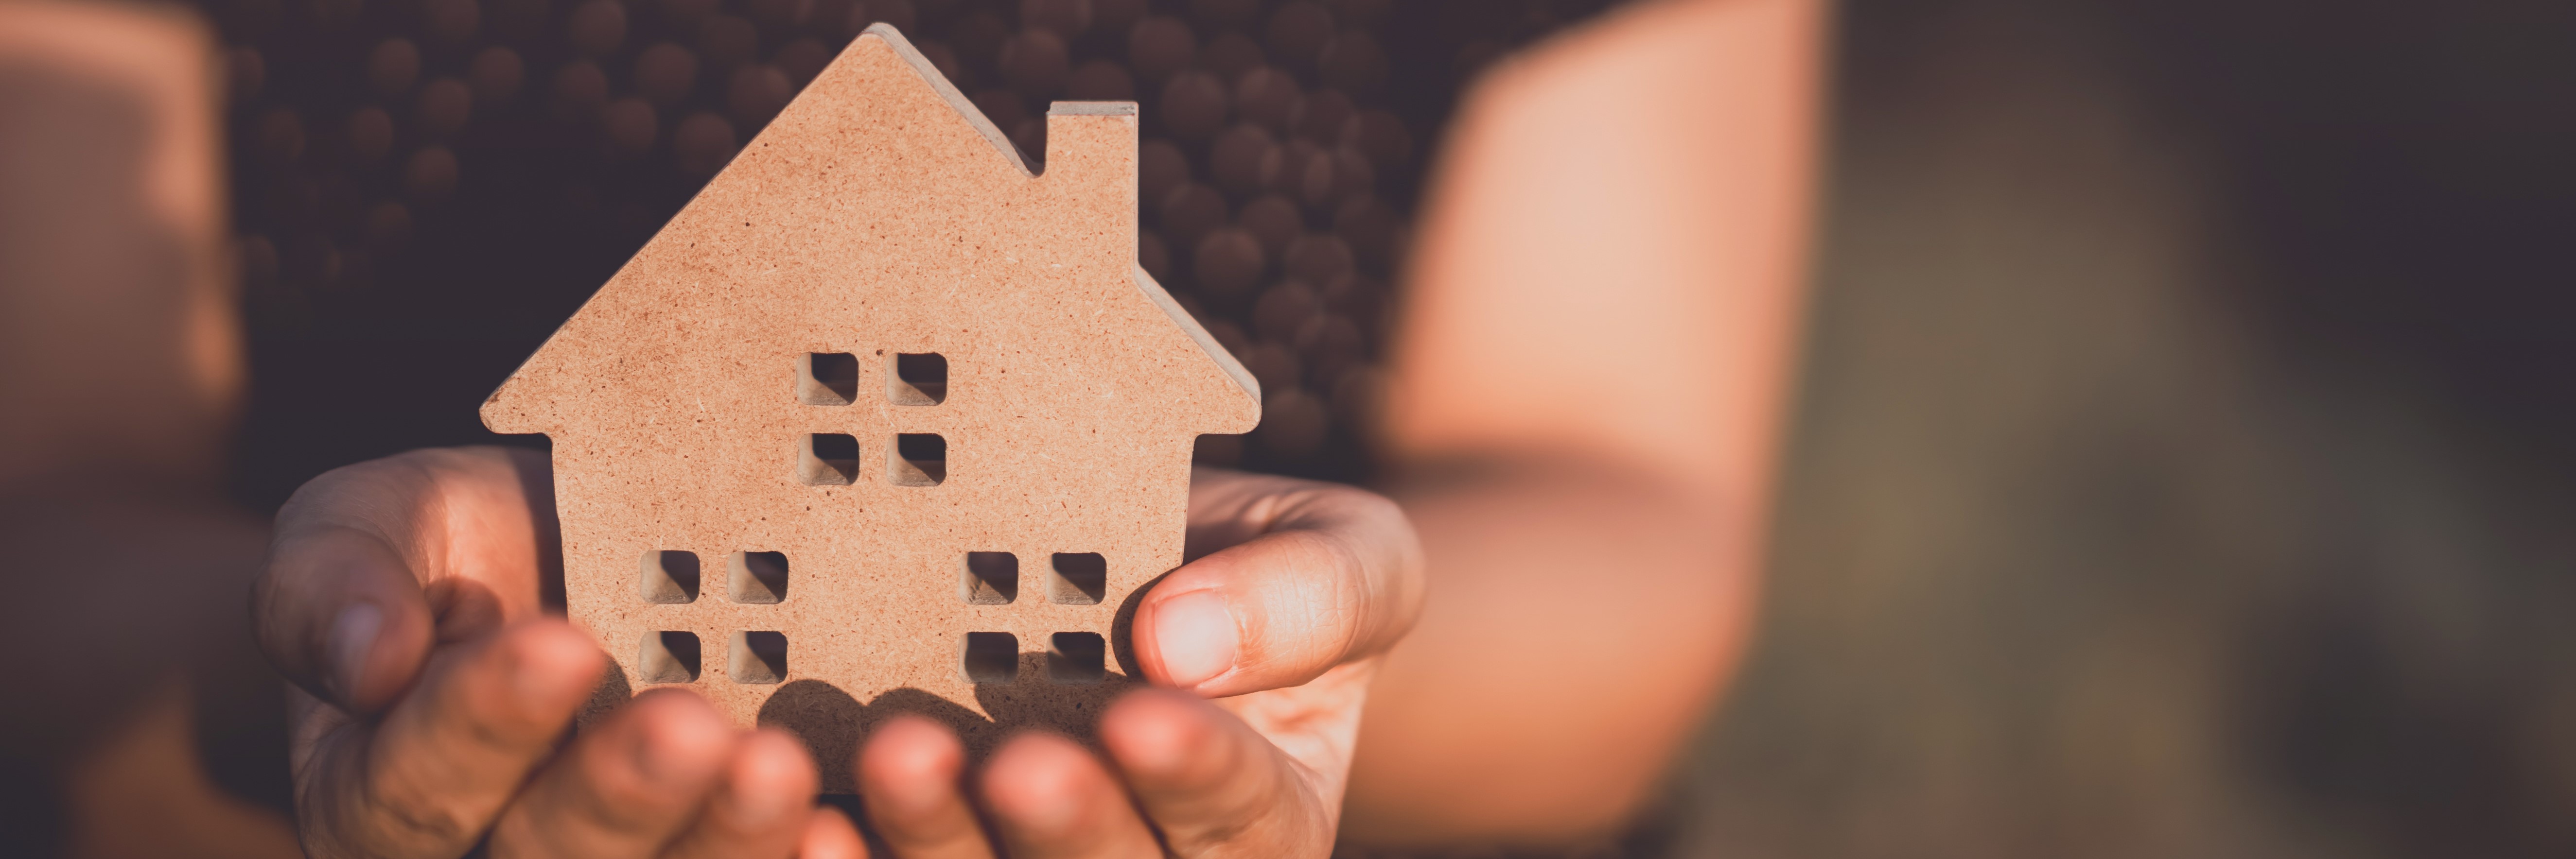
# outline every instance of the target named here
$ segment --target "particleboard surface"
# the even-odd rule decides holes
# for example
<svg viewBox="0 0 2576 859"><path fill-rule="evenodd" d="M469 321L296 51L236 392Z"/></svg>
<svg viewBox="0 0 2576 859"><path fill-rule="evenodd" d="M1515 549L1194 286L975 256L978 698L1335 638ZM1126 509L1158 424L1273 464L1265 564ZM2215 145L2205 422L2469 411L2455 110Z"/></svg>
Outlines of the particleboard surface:
<svg viewBox="0 0 2576 859"><path fill-rule="evenodd" d="M1007 141L892 28L878 24L853 43L483 405L483 421L496 432L551 435L569 612L618 663L629 692L650 687L647 638L694 633L701 648L694 688L742 722L788 726L814 747L829 789L848 790L848 755L867 724L896 711L923 712L957 727L980 752L1015 725L1082 732L1134 669L1118 621L1141 586L1181 563L1192 443L1198 434L1247 432L1260 417L1257 384L1135 265L1137 116L1132 103L1059 103L1050 114L1044 175L1032 176ZM1049 678L1054 633L1097 633L1114 645L1103 681L1077 684ZM735 552L781 552L788 569L783 601L738 602L727 575ZM1054 600L1053 554L1097 552L1105 563L1105 592L1097 605ZM1016 635L1016 675L1007 683L971 683L962 656L970 631ZM646 556L663 549L695 553L701 574L693 601L651 602ZM1017 598L1003 605L970 602L968 552L1010 552L1018 559ZM844 433L858 442L853 482L812 485L807 438ZM898 485L915 472L896 457L896 434L935 434L946 441L945 476L936 486ZM844 406L800 401L836 391L805 382L809 353L855 356L855 396ZM900 353L936 353L948 361L943 401L892 385ZM787 642L782 682L760 682L763 662L735 654L740 632L778 632Z"/></svg>

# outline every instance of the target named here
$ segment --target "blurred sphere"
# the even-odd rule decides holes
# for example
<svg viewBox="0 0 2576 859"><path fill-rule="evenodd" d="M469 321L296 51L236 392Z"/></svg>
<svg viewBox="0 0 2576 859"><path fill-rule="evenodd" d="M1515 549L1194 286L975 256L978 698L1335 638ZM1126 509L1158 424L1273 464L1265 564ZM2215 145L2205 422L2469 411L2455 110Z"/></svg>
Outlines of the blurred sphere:
<svg viewBox="0 0 2576 859"><path fill-rule="evenodd" d="M349 119L347 132L351 151L363 162L371 163L382 159L388 155L393 144L395 130L389 114L381 108L370 106L354 112Z"/></svg>
<svg viewBox="0 0 2576 859"><path fill-rule="evenodd" d="M1371 193L1377 184L1372 161L1351 147L1342 147L1332 153L1331 162L1333 166L1330 185L1320 197L1310 195L1310 201L1319 206L1335 205L1344 200Z"/></svg>
<svg viewBox="0 0 2576 859"><path fill-rule="evenodd" d="M1006 81L1024 95L1036 98L1051 97L1061 90L1069 71L1070 54L1063 38L1048 30L1035 29L1022 32L1005 43L998 54L999 70Z"/></svg>
<svg viewBox="0 0 2576 859"><path fill-rule="evenodd" d="M1257 124L1278 135L1292 134L1303 99L1302 90L1293 77L1276 68L1264 67L1248 72L1237 80L1234 89L1234 106L1239 117L1244 121Z"/></svg>
<svg viewBox="0 0 2576 859"><path fill-rule="evenodd" d="M1232 127L1219 135L1211 148L1209 161L1211 178L1219 188L1237 196L1250 195L1260 189L1264 162L1276 146L1270 134L1259 126L1244 124Z"/></svg>
<svg viewBox="0 0 2576 859"><path fill-rule="evenodd" d="M225 53L225 74L228 99L232 105L245 104L255 98L264 85L266 77L266 66L264 57L257 49L246 47L234 47Z"/></svg>
<svg viewBox="0 0 2576 859"><path fill-rule="evenodd" d="M1252 435L1257 444L1272 454L1289 458L1300 458L1313 455L1321 450L1330 430L1331 416L1325 405L1313 396L1293 387L1274 389L1264 384L1266 396L1261 422Z"/></svg>
<svg viewBox="0 0 2576 859"><path fill-rule="evenodd" d="M487 6L495 33L508 40L523 43L539 36L543 31L550 12L547 0L491 0Z"/></svg>
<svg viewBox="0 0 2576 859"><path fill-rule="evenodd" d="M1376 320L1383 302L1384 290L1382 285L1367 277L1352 272L1328 281L1318 294L1328 311L1349 319Z"/></svg>
<svg viewBox="0 0 2576 859"><path fill-rule="evenodd" d="M417 80L421 70L421 57L418 48L409 40L397 38L386 40L376 45L370 52L367 63L367 81L379 95L390 97L401 95L409 90Z"/></svg>
<svg viewBox="0 0 2576 859"><path fill-rule="evenodd" d="M990 89L977 92L969 98L990 123L1007 134L1029 116L1024 102L1016 92L1000 89Z"/></svg>
<svg viewBox="0 0 2576 859"><path fill-rule="evenodd" d="M1186 24L1174 18L1155 16L1139 20L1129 31L1129 61L1136 75L1147 82L1160 82L1180 71L1193 61L1199 48L1196 37Z"/></svg>
<svg viewBox="0 0 2576 859"><path fill-rule="evenodd" d="M727 104L730 112L738 123L747 129L764 125L780 111L794 95L795 89L786 72L774 66L764 65L750 65L736 72L729 86Z"/></svg>
<svg viewBox="0 0 2576 859"><path fill-rule="evenodd" d="M442 137L454 135L464 127L470 117L472 102L471 90L461 81L451 78L441 78L423 87L415 103L416 119L419 128L428 135Z"/></svg>
<svg viewBox="0 0 2576 859"><path fill-rule="evenodd" d="M1373 268L1380 269L1390 268L1393 262L1393 250L1401 224L1398 215L1392 208L1372 195L1359 195L1346 200L1336 209L1332 229L1349 244L1357 257Z"/></svg>
<svg viewBox="0 0 2576 859"><path fill-rule="evenodd" d="M475 0L421 0L420 7L425 31L436 39L452 44L469 40L480 27L481 9Z"/></svg>
<svg viewBox="0 0 2576 859"><path fill-rule="evenodd" d="M1196 58L1199 66L1217 75L1224 81L1230 83L1266 63L1264 52L1257 43L1240 33L1228 32L1208 41Z"/></svg>
<svg viewBox="0 0 2576 859"><path fill-rule="evenodd" d="M569 122L587 119L596 115L600 107L607 99L609 83L605 74L596 64L587 61L577 61L567 65L556 73L552 88L555 113L558 119Z"/></svg>
<svg viewBox="0 0 2576 859"><path fill-rule="evenodd" d="M1321 309L1320 301L1312 289L1300 281L1291 279L1282 281L1264 290L1254 304L1251 317L1254 333L1261 338L1292 343L1297 334Z"/></svg>
<svg viewBox="0 0 2576 859"><path fill-rule="evenodd" d="M380 202L370 209L367 218L367 240L369 248L375 252L388 254L400 250L407 241L412 229L412 218L408 208L398 202L389 200Z"/></svg>
<svg viewBox="0 0 2576 859"><path fill-rule="evenodd" d="M757 27L748 20L728 15L716 15L708 18L700 25L698 33L698 56L710 74L725 75L738 66L753 59L758 53L759 37Z"/></svg>
<svg viewBox="0 0 2576 859"><path fill-rule="evenodd" d="M1370 26L1381 22L1392 5L1393 0L1329 0L1331 9L1344 24L1352 26Z"/></svg>
<svg viewBox="0 0 2576 859"><path fill-rule="evenodd" d="M735 153L737 142L734 129L726 119L716 114L702 112L690 116L680 122L673 132L673 150L678 165L685 174L699 177L710 176L722 168Z"/></svg>
<svg viewBox="0 0 2576 859"><path fill-rule="evenodd" d="M1357 96L1372 95L1385 82L1388 64L1386 56L1373 37L1362 31L1349 31L1336 36L1325 45L1317 59L1320 74L1326 85Z"/></svg>
<svg viewBox="0 0 2576 859"><path fill-rule="evenodd" d="M951 46L969 66L989 67L994 64L1003 44L1011 36L1011 30L1001 17L987 11L979 11L964 17L951 26L950 37Z"/></svg>
<svg viewBox="0 0 2576 859"><path fill-rule="evenodd" d="M658 113L651 103L642 98L630 96L608 103L600 112L602 134L614 149L629 155L641 154L651 149L657 139L659 131Z"/></svg>
<svg viewBox="0 0 2576 859"><path fill-rule="evenodd" d="M616 49L626 37L628 24L626 11L622 5L614 0L587 0L573 10L568 21L568 35L573 46L581 52L594 57L606 55Z"/></svg>
<svg viewBox="0 0 2576 859"><path fill-rule="evenodd" d="M1191 180L1190 167L1186 157L1176 145L1162 138L1144 140L1139 153L1139 200L1150 203L1162 200L1174 189Z"/></svg>
<svg viewBox="0 0 2576 859"><path fill-rule="evenodd" d="M1295 389L1302 373L1296 354L1283 344L1263 340L1250 345L1237 354L1238 358L1255 377L1265 394Z"/></svg>
<svg viewBox="0 0 2576 859"><path fill-rule="evenodd" d="M1159 283L1168 280L1170 273L1170 260L1167 246L1159 235L1152 231L1148 230L1140 233L1138 243L1138 265Z"/></svg>
<svg viewBox="0 0 2576 859"><path fill-rule="evenodd" d="M1311 283L1325 283L1354 269L1354 259L1346 243L1334 236L1309 234L1292 241L1283 257L1283 267L1287 275Z"/></svg>
<svg viewBox="0 0 2576 859"><path fill-rule="evenodd" d="M1243 27L1252 21L1259 9L1259 0L1189 0L1188 7L1193 21L1213 31Z"/></svg>
<svg viewBox="0 0 2576 859"><path fill-rule="evenodd" d="M1219 130L1225 122L1227 110L1227 96L1223 85L1214 77L1204 72L1190 71L1173 76L1164 88L1161 101L1164 126L1175 136L1188 141L1202 140Z"/></svg>
<svg viewBox="0 0 2576 859"><path fill-rule="evenodd" d="M964 89L973 85L974 80L952 49L942 42L916 43L916 49L956 87Z"/></svg>
<svg viewBox="0 0 2576 859"><path fill-rule="evenodd" d="M524 65L518 53L507 47L493 46L478 53L468 66L468 77L478 98L493 104L503 103L515 96L524 83Z"/></svg>
<svg viewBox="0 0 2576 859"><path fill-rule="evenodd" d="M1322 90L1305 94L1296 123L1296 136L1321 145L1334 145L1339 143L1345 125L1357 110L1347 95L1335 90Z"/></svg>
<svg viewBox="0 0 2576 859"><path fill-rule="evenodd" d="M261 116L257 129L258 151L272 163L283 164L297 161L305 151L306 139L302 118L291 109L280 107L271 109Z"/></svg>
<svg viewBox="0 0 2576 859"><path fill-rule="evenodd" d="M1308 317L1293 336L1292 342L1300 355L1308 376L1327 386L1361 364L1365 356L1365 345L1359 328L1350 320L1327 314L1315 314Z"/></svg>
<svg viewBox="0 0 2576 859"><path fill-rule="evenodd" d="M426 202L442 200L454 192L460 180L460 166L454 154L444 147L433 145L415 151L406 164L404 171L404 188L414 199Z"/></svg>
<svg viewBox="0 0 2576 859"><path fill-rule="evenodd" d="M1067 94L1071 99L1086 101L1134 101L1136 96L1134 81L1125 68L1105 60L1091 60L1074 69L1067 80Z"/></svg>
<svg viewBox="0 0 2576 859"><path fill-rule="evenodd" d="M1090 0L1020 0L1020 23L1027 28L1042 28L1069 40L1083 33L1092 24L1093 8Z"/></svg>
<svg viewBox="0 0 2576 859"><path fill-rule="evenodd" d="M814 39L806 38L793 41L782 47L775 56L775 63L787 74L794 87L801 87L811 82L829 63L832 58L830 50Z"/></svg>
<svg viewBox="0 0 2576 859"><path fill-rule="evenodd" d="M1284 197L1276 195L1265 195L1246 203L1237 214L1236 221L1259 241L1267 255L1276 258L1283 256L1289 243L1303 232L1304 219L1296 204Z"/></svg>
<svg viewBox="0 0 2576 859"><path fill-rule="evenodd" d="M1212 300L1233 300L1248 296L1266 266L1265 256L1257 240L1241 228L1227 227L1208 232L1199 242L1193 254L1193 271L1200 294Z"/></svg>
<svg viewBox="0 0 2576 859"><path fill-rule="evenodd" d="M1412 151L1412 138L1401 119L1391 112L1383 110L1370 110L1357 114L1345 121L1339 136L1341 145L1357 149L1382 170L1395 170L1408 165Z"/></svg>
<svg viewBox="0 0 2576 859"><path fill-rule="evenodd" d="M1297 0L1280 5L1271 15L1265 27L1268 47L1278 60L1300 67L1313 67L1324 44L1335 34L1336 28L1332 13L1320 4L1306 0Z"/></svg>
<svg viewBox="0 0 2576 859"><path fill-rule="evenodd" d="M1115 33L1124 31L1146 15L1151 4L1147 0L1093 0L1094 24Z"/></svg>
<svg viewBox="0 0 2576 859"><path fill-rule="evenodd" d="M662 0L664 25L677 29L693 28L702 25L706 17L716 13L722 6L721 0Z"/></svg>
<svg viewBox="0 0 2576 859"><path fill-rule="evenodd" d="M1301 200L1311 207L1325 208L1337 199L1334 195L1337 188L1338 165L1333 154L1319 151L1305 161L1305 169L1298 178L1297 192Z"/></svg>
<svg viewBox="0 0 2576 859"><path fill-rule="evenodd" d="M1321 148L1307 141L1297 138L1270 151L1260 168L1260 184L1270 191L1302 198L1304 183L1311 164L1323 154Z"/></svg>
<svg viewBox="0 0 2576 859"><path fill-rule="evenodd" d="M1365 434L1378 426L1383 409L1385 381L1383 372L1356 361L1351 368L1342 372L1331 388L1332 410L1341 416L1345 424Z"/></svg>
<svg viewBox="0 0 2576 859"><path fill-rule="evenodd" d="M811 9L811 0L742 0L744 9L755 22L779 29L792 28L803 23Z"/></svg>
<svg viewBox="0 0 2576 859"><path fill-rule="evenodd" d="M665 42L652 45L638 54L634 67L633 85L640 94L662 106L672 105L689 94L698 73L698 59L685 48Z"/></svg>
<svg viewBox="0 0 2576 859"><path fill-rule="evenodd" d="M1223 197L1212 187L1191 182L1174 189L1160 204L1159 230L1178 247L1195 249L1209 232L1226 224L1227 210Z"/></svg>

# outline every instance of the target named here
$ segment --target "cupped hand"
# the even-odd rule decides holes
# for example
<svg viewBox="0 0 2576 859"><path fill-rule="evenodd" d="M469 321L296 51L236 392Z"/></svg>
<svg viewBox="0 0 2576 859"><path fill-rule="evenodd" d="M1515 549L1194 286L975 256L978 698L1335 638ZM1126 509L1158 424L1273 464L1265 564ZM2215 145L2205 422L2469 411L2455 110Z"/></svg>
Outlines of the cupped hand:
<svg viewBox="0 0 2576 859"><path fill-rule="evenodd" d="M484 844L493 857L856 857L864 854L851 823L834 811L813 807L817 775L800 742L778 731L740 732L706 702L687 692L648 692L565 743L566 731L608 667L606 657L545 598L549 582L559 583L550 481L544 454L483 448L418 451L335 470L303 486L278 514L271 556L252 598L255 632L272 661L293 683L291 760L300 837L311 856L456 857Z"/></svg>
<svg viewBox="0 0 2576 859"><path fill-rule="evenodd" d="M301 833L312 854L447 858L486 844L492 856L864 856L856 829L835 811L811 805L817 777L796 739L774 731L740 732L690 692L646 692L565 743L566 731L608 665L589 638L560 619L550 478L543 454L486 448L419 451L337 470L306 485L280 513L271 561L254 594L254 619L263 648L297 687L292 761ZM943 726L901 717L877 727L854 761L872 828L897 857L1322 854L1330 849L1365 691L1379 656L1409 628L1422 603L1422 557L1408 522L1389 500L1349 487L1204 469L1193 475L1188 563L1159 580L1137 606L1131 641L1150 688L1121 697L1100 719L1100 756L1067 738L1034 732L1003 744L969 785L963 748Z"/></svg>
<svg viewBox="0 0 2576 859"><path fill-rule="evenodd" d="M969 786L963 747L949 730L923 717L901 717L880 725L857 752L857 779L871 827L900 859L953 859L1100 856L1323 856L1331 849L1364 697L1380 656L1408 630L1420 609L1424 593L1421 549L1403 512L1383 497L1347 486L1200 468L1191 484L1189 562L1156 582L1140 602L1131 628L1134 648L1145 678L1157 687L1126 694L1105 711L1097 729L1106 760L1066 737L1030 732L1002 744Z"/></svg>

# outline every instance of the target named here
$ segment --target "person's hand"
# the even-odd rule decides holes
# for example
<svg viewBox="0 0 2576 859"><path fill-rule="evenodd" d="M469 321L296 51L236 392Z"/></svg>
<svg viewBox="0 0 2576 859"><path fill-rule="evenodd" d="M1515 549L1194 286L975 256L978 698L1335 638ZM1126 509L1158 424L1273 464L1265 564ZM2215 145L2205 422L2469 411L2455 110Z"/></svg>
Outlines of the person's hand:
<svg viewBox="0 0 2576 859"><path fill-rule="evenodd" d="M1361 490L1329 484L1201 468L1194 475L1189 513L1189 562L1152 585L1132 620L1132 642L1146 679L1159 687L1130 693L1114 702L1098 723L1104 761L1067 737L1026 733L999 747L969 789L963 747L947 729L922 717L898 717L879 726L857 751L857 781L872 828L899 859L973 859L1003 854L1014 857L1324 855L1331 849L1364 697L1380 655L1409 629L1423 602L1422 556L1410 525L1392 501Z"/></svg>
<svg viewBox="0 0 2576 859"><path fill-rule="evenodd" d="M493 857L857 857L865 854L853 826L836 811L813 807L818 775L799 740L778 731L740 732L701 698L683 691L647 692L563 744L564 734L608 667L591 638L557 617L561 576L546 455L483 448L419 451L331 471L301 488L278 515L270 560L252 596L256 634L273 663L295 684L291 760L301 839L314 856L457 857L484 843Z"/></svg>

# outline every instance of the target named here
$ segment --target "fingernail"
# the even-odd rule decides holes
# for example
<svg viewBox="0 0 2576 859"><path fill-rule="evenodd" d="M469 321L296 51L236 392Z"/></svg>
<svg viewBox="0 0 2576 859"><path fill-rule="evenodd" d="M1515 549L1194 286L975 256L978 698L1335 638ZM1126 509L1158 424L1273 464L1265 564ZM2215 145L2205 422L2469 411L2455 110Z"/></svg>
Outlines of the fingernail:
<svg viewBox="0 0 2576 859"><path fill-rule="evenodd" d="M1234 666L1239 646L1239 630L1232 614L1223 599L1213 592L1201 591L1182 595L1163 602L1156 609L1155 629L1157 646L1169 681L1178 687L1189 688L1223 674Z"/></svg>
<svg viewBox="0 0 2576 859"><path fill-rule="evenodd" d="M334 621L330 634L329 649L334 683L344 703L352 703L364 674L368 657L376 643L383 621L381 610L371 603L354 603L343 609Z"/></svg>

